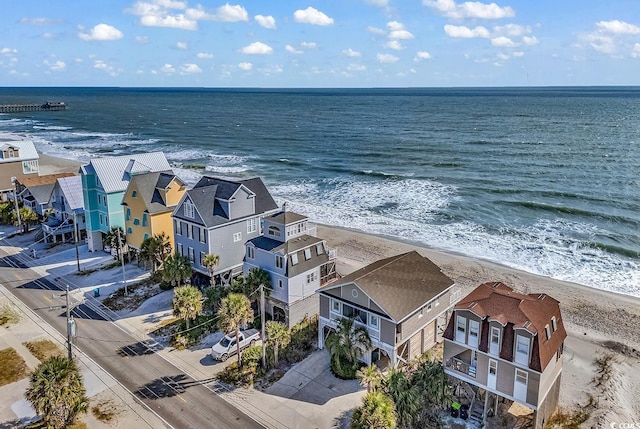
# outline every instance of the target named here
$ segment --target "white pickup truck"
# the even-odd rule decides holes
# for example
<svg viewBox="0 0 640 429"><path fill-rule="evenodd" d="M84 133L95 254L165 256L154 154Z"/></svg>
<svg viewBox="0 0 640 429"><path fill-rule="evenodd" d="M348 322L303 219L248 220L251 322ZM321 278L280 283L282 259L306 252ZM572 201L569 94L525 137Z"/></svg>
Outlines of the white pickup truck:
<svg viewBox="0 0 640 429"><path fill-rule="evenodd" d="M231 333L226 335L217 343L211 348L211 355L215 360L226 361L228 357L238 352L237 351L235 333ZM240 350L253 345L260 339L260 334L258 330L254 329L249 329L247 330L241 330L239 336Z"/></svg>

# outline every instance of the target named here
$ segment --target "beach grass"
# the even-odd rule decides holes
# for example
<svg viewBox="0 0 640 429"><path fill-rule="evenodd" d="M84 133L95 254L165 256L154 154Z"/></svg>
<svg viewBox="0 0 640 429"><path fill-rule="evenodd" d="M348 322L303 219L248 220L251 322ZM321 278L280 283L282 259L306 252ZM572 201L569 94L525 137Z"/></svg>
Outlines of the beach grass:
<svg viewBox="0 0 640 429"><path fill-rule="evenodd" d="M25 362L15 349L11 348L7 348L0 350L0 387L20 380L29 375L29 370Z"/></svg>
<svg viewBox="0 0 640 429"><path fill-rule="evenodd" d="M55 356L60 356L65 353L52 341L47 339L41 339L43 340L30 341L22 343L31 353L34 356L42 362L50 357Z"/></svg>

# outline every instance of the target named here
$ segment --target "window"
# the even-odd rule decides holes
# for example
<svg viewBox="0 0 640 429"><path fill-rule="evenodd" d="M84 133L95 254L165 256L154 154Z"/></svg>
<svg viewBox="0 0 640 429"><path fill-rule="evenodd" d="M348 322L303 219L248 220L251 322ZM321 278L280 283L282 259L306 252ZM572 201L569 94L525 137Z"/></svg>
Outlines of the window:
<svg viewBox="0 0 640 429"><path fill-rule="evenodd" d="M132 197L133 198L137 198L137 191L135 190L133 190L131 195Z"/></svg>
<svg viewBox="0 0 640 429"><path fill-rule="evenodd" d="M283 256L279 255L276 255L275 257L276 263L276 267L282 269L284 264L284 260Z"/></svg>
<svg viewBox="0 0 640 429"><path fill-rule="evenodd" d="M430 312L432 310L433 304L431 303L430 302L427 306L427 312Z"/></svg>
<svg viewBox="0 0 640 429"><path fill-rule="evenodd" d="M496 376L497 374L497 361L492 359L490 359L489 362L489 374L493 376Z"/></svg>
<svg viewBox="0 0 640 429"><path fill-rule="evenodd" d="M466 320L465 318L461 316L457 316L456 321L456 341L463 343L467 342L466 341Z"/></svg>
<svg viewBox="0 0 640 429"><path fill-rule="evenodd" d="M371 314L369 314L368 318L369 320L368 325L375 329L379 329L379 317L375 315Z"/></svg>
<svg viewBox="0 0 640 429"><path fill-rule="evenodd" d="M248 234L256 232L257 228L257 220L256 218L252 218L247 220L247 232Z"/></svg>
<svg viewBox="0 0 640 429"><path fill-rule="evenodd" d="M420 309L419 313L418 318L420 318L424 316L424 307Z"/></svg>
<svg viewBox="0 0 640 429"><path fill-rule="evenodd" d="M99 221L100 225L103 225L103 216L101 213L99 216Z"/></svg>
<svg viewBox="0 0 640 429"><path fill-rule="evenodd" d="M247 258L252 259L254 259L255 255L254 254L255 248L253 247L247 247Z"/></svg>
<svg viewBox="0 0 640 429"><path fill-rule="evenodd" d="M312 273L307 274L307 282L308 284L314 282L317 278L316 272L312 272Z"/></svg>
<svg viewBox="0 0 640 429"><path fill-rule="evenodd" d="M149 234L145 233L143 239L143 241L149 238Z"/></svg>
<svg viewBox="0 0 640 429"><path fill-rule="evenodd" d="M195 253L193 248L192 247L188 247L188 255L189 259L192 263L195 262Z"/></svg>
<svg viewBox="0 0 640 429"><path fill-rule="evenodd" d="M181 235L181 231L180 224L178 221L174 220L174 228L176 235Z"/></svg>
<svg viewBox="0 0 640 429"><path fill-rule="evenodd" d="M187 234L187 238L189 239L193 239L193 225L188 225L186 226Z"/></svg>
<svg viewBox="0 0 640 429"><path fill-rule="evenodd" d="M489 352L492 354L496 355L499 353L500 345L500 328L496 327L491 327L490 338L490 347Z"/></svg>
<svg viewBox="0 0 640 429"><path fill-rule="evenodd" d="M547 340L549 340L551 336L551 330L549 325L545 325L545 335Z"/></svg>
<svg viewBox="0 0 640 429"><path fill-rule="evenodd" d="M298 257L297 253L295 253L291 255L291 261L292 265L294 265L298 264Z"/></svg>
<svg viewBox="0 0 640 429"><path fill-rule="evenodd" d="M139 218L134 218L133 224L136 226L140 225L140 221Z"/></svg>
<svg viewBox="0 0 640 429"><path fill-rule="evenodd" d="M311 259L311 250L312 249L308 248L304 250L304 256L305 260L307 260Z"/></svg>
<svg viewBox="0 0 640 429"><path fill-rule="evenodd" d="M477 347L478 345L479 326L479 322L474 320L469 320L469 330L468 345L473 347Z"/></svg>
<svg viewBox="0 0 640 429"><path fill-rule="evenodd" d="M199 264L200 266L204 266L204 258L206 254L205 252L201 251L200 250L199 259Z"/></svg>
<svg viewBox="0 0 640 429"><path fill-rule="evenodd" d="M127 234L132 234L132 229L133 228L129 227L127 229Z"/></svg>
<svg viewBox="0 0 640 429"><path fill-rule="evenodd" d="M317 244L316 247L316 251L317 255L320 255L324 253L324 248L323 244Z"/></svg>
<svg viewBox="0 0 640 429"><path fill-rule="evenodd" d="M557 329L557 322L555 316L553 316L551 320L552 328L552 329L554 333Z"/></svg>
<svg viewBox="0 0 640 429"><path fill-rule="evenodd" d="M146 227L147 225L147 214L145 213L143 213L142 224L143 227Z"/></svg>
<svg viewBox="0 0 640 429"><path fill-rule="evenodd" d="M280 230L278 227L274 226L269 226L268 231L268 235L279 237L281 236Z"/></svg>
<svg viewBox="0 0 640 429"><path fill-rule="evenodd" d="M282 288L283 286L283 281L284 280L280 279L279 278L278 283L279 288Z"/></svg>
<svg viewBox="0 0 640 429"><path fill-rule="evenodd" d="M126 211L126 221L129 221L131 216L131 213L130 208L127 208Z"/></svg>
<svg viewBox="0 0 640 429"><path fill-rule="evenodd" d="M179 255L180 253L180 255L184 256L183 248L183 244L182 243L178 243L177 246L177 251Z"/></svg>
<svg viewBox="0 0 640 429"><path fill-rule="evenodd" d="M332 299L331 302L331 311L335 313L339 314L341 313L340 308L340 302Z"/></svg>
<svg viewBox="0 0 640 429"><path fill-rule="evenodd" d="M185 217L192 219L194 218L194 205L189 201L185 201L184 205L183 206L183 212Z"/></svg>
<svg viewBox="0 0 640 429"><path fill-rule="evenodd" d="M38 162L37 160L34 160L30 161L23 161L23 173L26 174L35 173L39 171Z"/></svg>
<svg viewBox="0 0 640 429"><path fill-rule="evenodd" d="M202 243L206 243L207 241L207 230L203 228L198 228L199 236L199 241Z"/></svg>
<svg viewBox="0 0 640 429"><path fill-rule="evenodd" d="M104 203L103 205L106 207L108 206L107 201L107 196L105 195L104 197L103 195Z"/></svg>
<svg viewBox="0 0 640 429"><path fill-rule="evenodd" d="M9 149L8 154L9 158L13 158L14 156L14 151L13 149Z"/></svg>
<svg viewBox="0 0 640 429"><path fill-rule="evenodd" d="M516 335L516 354L515 359L516 363L527 365L529 364L529 349L530 343L529 338L520 335Z"/></svg>
<svg viewBox="0 0 640 429"><path fill-rule="evenodd" d="M521 371L523 370L516 369L516 382L523 384L527 384L528 375L526 371Z"/></svg>
<svg viewBox="0 0 640 429"><path fill-rule="evenodd" d="M234 242L238 242L241 241L242 237L242 233L241 232L237 232L233 234L233 240Z"/></svg>

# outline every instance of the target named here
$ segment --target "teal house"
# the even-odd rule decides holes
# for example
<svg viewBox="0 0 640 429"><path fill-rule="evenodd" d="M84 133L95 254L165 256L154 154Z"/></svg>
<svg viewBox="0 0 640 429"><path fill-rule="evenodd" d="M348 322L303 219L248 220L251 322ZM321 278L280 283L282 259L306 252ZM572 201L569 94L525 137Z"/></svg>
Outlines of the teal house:
<svg viewBox="0 0 640 429"><path fill-rule="evenodd" d="M126 228L123 208L121 204L126 190L132 177L138 174L157 172L171 172L171 168L163 152L150 153L93 159L87 164L80 168L86 220L86 227L88 246L90 251L102 250L104 246L103 237L114 227Z"/></svg>

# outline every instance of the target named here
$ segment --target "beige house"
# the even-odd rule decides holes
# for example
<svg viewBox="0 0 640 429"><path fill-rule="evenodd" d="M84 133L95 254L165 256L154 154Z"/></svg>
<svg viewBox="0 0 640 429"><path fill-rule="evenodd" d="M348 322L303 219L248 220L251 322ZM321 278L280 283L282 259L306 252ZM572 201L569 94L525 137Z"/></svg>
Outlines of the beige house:
<svg viewBox="0 0 640 429"><path fill-rule="evenodd" d="M38 162L39 156L33 142L22 137L10 134L0 134L0 201L6 201L8 194L13 192L14 188L13 182L17 179L20 179L31 176L38 176L39 172L39 166Z"/></svg>
<svg viewBox="0 0 640 429"><path fill-rule="evenodd" d="M499 396L524 405L535 411L534 428L540 429L556 408L559 395L562 366L563 343L566 337L558 301L545 294L518 294L502 282L482 284L457 303L445 332L444 355L445 372L449 375L486 391L483 419L486 419L489 398Z"/></svg>
<svg viewBox="0 0 640 429"><path fill-rule="evenodd" d="M372 343L372 349L363 351L362 360L367 364L375 363L381 367L401 365L419 357L439 341L459 292L450 278L443 274L438 266L415 251L377 261L319 289L320 303L319 330L319 347L323 348L326 339L341 318L354 318L357 325L367 328Z"/></svg>

